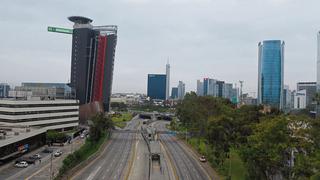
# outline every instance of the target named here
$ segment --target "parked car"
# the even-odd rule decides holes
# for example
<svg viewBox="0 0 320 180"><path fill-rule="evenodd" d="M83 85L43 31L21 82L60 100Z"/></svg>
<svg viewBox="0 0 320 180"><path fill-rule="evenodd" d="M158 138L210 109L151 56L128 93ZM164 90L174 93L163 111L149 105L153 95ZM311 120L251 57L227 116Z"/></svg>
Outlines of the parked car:
<svg viewBox="0 0 320 180"><path fill-rule="evenodd" d="M85 138L85 134L82 133L80 136L80 138L83 138L81 139Z"/></svg>
<svg viewBox="0 0 320 180"><path fill-rule="evenodd" d="M200 162L206 162L206 160L205 156L202 156L199 158Z"/></svg>
<svg viewBox="0 0 320 180"><path fill-rule="evenodd" d="M59 150L55 152L54 155L56 157L58 157L62 155L62 151Z"/></svg>
<svg viewBox="0 0 320 180"><path fill-rule="evenodd" d="M16 162L15 167L23 168L26 168L28 165L29 164L25 161L21 161L17 163Z"/></svg>

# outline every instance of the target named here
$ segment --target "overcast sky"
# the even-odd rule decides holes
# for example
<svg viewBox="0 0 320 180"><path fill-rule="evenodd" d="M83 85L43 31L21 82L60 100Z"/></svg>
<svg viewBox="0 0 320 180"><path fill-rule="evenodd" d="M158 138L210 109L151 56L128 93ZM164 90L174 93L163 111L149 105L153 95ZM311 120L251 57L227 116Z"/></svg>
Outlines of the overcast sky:
<svg viewBox="0 0 320 180"><path fill-rule="evenodd" d="M73 24L67 20L67 16L78 15L90 17L93 21L93 25L102 25L115 24L119 27L114 73L113 92L146 92L147 73L165 73L165 64L169 56L171 67L171 87L177 85L179 80L185 81L187 91L196 90L196 80L208 77L226 81L232 83L236 83L240 80L244 80L244 92L257 92L257 45L259 41L270 39L277 39L284 40L286 44L284 65L285 73L284 81L294 90L298 81L316 81L316 34L320 27L320 0L314 0L113 0L90 1L68 0L43 1L39 0L1 0L0 13L0 82L18 85L22 82L67 82L70 78L71 52L71 36L66 34L51 33L47 32L47 26L54 26L71 28Z"/></svg>

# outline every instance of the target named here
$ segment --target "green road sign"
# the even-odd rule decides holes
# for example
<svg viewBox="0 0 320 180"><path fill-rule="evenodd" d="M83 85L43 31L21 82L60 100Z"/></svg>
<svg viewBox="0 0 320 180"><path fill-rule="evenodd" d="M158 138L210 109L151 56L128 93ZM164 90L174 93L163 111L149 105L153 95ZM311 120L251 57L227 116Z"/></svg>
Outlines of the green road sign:
<svg viewBox="0 0 320 180"><path fill-rule="evenodd" d="M69 29L56 27L50 27L49 25L48 30L50 32L62 33L67 34L73 34L73 29Z"/></svg>

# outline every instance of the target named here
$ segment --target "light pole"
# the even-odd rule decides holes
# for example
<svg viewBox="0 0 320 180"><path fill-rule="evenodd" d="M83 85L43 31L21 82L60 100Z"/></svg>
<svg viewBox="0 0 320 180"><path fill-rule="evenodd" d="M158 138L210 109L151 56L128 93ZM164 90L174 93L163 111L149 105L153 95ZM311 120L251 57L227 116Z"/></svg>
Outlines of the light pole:
<svg viewBox="0 0 320 180"><path fill-rule="evenodd" d="M53 176L52 164L53 156L53 152L51 153L50 164L50 180L54 179L53 178L53 177L52 174Z"/></svg>
<svg viewBox="0 0 320 180"><path fill-rule="evenodd" d="M231 180L231 153L229 151L229 179Z"/></svg>
<svg viewBox="0 0 320 180"><path fill-rule="evenodd" d="M187 127L186 130L185 137L187 143Z"/></svg>

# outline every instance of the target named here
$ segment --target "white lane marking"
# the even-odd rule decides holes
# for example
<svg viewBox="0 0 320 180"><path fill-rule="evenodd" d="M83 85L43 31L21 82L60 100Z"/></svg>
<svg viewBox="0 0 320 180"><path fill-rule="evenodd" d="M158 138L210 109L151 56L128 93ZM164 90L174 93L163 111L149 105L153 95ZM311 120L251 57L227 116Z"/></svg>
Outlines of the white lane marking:
<svg viewBox="0 0 320 180"><path fill-rule="evenodd" d="M87 180L92 180L97 173L101 168L101 166L99 166L95 171L91 173L89 177L88 176Z"/></svg>

